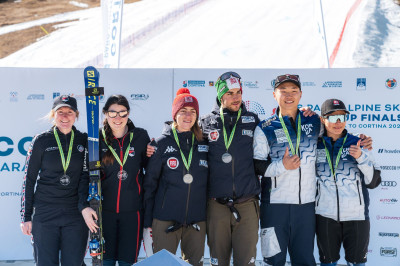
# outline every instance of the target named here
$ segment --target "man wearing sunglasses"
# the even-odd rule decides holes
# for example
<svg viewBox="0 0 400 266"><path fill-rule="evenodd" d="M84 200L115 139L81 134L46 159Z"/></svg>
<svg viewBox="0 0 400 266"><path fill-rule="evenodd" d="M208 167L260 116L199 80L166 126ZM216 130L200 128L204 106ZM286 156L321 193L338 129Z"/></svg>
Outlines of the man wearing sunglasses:
<svg viewBox="0 0 400 266"><path fill-rule="evenodd" d="M234 265L255 265L256 253L256 247L258 239L258 229L259 209L258 196L261 190L259 181L255 173L253 163L253 132L259 121L258 115L248 111L242 101L242 91L241 78L236 72L227 72L220 76L216 83L217 95L216 103L213 111L201 119L201 124L205 138L209 141L208 161L209 173L207 223L207 233L212 265L226 266L230 265L230 260L233 249L233 259Z"/></svg>

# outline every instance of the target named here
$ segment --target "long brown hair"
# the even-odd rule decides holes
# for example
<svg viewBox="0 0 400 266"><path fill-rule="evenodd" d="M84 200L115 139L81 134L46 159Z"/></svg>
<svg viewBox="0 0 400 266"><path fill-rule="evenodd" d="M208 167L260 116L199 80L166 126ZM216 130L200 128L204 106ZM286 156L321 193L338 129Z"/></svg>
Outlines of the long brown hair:
<svg viewBox="0 0 400 266"><path fill-rule="evenodd" d="M102 110L103 114L106 115L111 105L116 104L121 105L127 108L127 109L129 113L130 109L129 103L125 96L121 95L111 95L107 100ZM112 147L112 142L114 138L111 127L108 123L106 116L103 121L103 126L105 133L105 140L103 137L102 133L100 133L101 135L100 139L104 139L104 140L108 145ZM104 155L102 159L102 163L105 165L109 165L114 163L114 157L111 151L108 148L108 150ZM128 124L130 122L129 118L128 120Z"/></svg>

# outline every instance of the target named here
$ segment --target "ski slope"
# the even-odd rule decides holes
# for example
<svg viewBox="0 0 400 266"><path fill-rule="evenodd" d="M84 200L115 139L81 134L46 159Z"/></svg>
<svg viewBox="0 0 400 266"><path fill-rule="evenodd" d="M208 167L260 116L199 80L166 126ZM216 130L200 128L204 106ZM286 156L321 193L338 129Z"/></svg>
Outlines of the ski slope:
<svg viewBox="0 0 400 266"><path fill-rule="evenodd" d="M300 1L288 0L273 1L257 0L205 0L194 7L177 14L176 10L191 0L144 0L136 3L124 5L122 32L121 68L314 68L327 67L325 45L318 28L317 17L319 11L318 0L304 0ZM400 57L400 7L394 4L392 0L323 0L327 45L330 57L342 33L342 38L333 67L377 67L398 66ZM43 20L4 27L0 28L0 34L35 25L46 23L66 21L58 25L60 29L7 57L0 60L0 67L40 67L71 68L83 66L102 54L102 23L100 7L59 15ZM349 18L349 12L357 1L359 2ZM97 62L96 66L101 67L101 62Z"/></svg>

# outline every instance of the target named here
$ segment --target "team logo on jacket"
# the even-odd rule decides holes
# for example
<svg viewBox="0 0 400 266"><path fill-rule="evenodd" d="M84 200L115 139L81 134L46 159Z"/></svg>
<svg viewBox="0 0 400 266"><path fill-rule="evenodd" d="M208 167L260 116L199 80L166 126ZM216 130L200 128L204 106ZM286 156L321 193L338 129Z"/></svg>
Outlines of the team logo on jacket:
<svg viewBox="0 0 400 266"><path fill-rule="evenodd" d="M128 155L131 157L134 157L135 156L135 152L134 147L130 147Z"/></svg>
<svg viewBox="0 0 400 266"><path fill-rule="evenodd" d="M164 154L167 153L171 153L177 151L173 146L167 146L166 150L165 150Z"/></svg>
<svg viewBox="0 0 400 266"><path fill-rule="evenodd" d="M283 143L284 143L288 142L287 138L283 129L278 129L274 130L274 131L277 141L278 144Z"/></svg>
<svg viewBox="0 0 400 266"><path fill-rule="evenodd" d="M82 145L78 145L77 148L79 152L83 152L84 151L84 147Z"/></svg>
<svg viewBox="0 0 400 266"><path fill-rule="evenodd" d="M209 146L207 145L198 145L198 152L208 152L209 150Z"/></svg>
<svg viewBox="0 0 400 266"><path fill-rule="evenodd" d="M348 160L346 158L349 154L349 147L345 148L343 148L341 156L341 159L346 160Z"/></svg>
<svg viewBox="0 0 400 266"><path fill-rule="evenodd" d="M242 123L250 123L255 122L255 118L252 116L242 116Z"/></svg>
<svg viewBox="0 0 400 266"><path fill-rule="evenodd" d="M245 136L253 137L253 131L251 130L247 130L243 129L242 131L242 135L247 135Z"/></svg>
<svg viewBox="0 0 400 266"><path fill-rule="evenodd" d="M313 125L311 124L303 124L305 125L301 125L301 129L304 133L305 132L306 135L309 135L313 130ZM312 136L307 136L310 137Z"/></svg>
<svg viewBox="0 0 400 266"><path fill-rule="evenodd" d="M167 160L167 164L170 169L174 169L178 168L179 164L179 160L177 158L173 157L172 157Z"/></svg>
<svg viewBox="0 0 400 266"><path fill-rule="evenodd" d="M210 142L211 141L217 141L219 137L219 133L218 130L212 130L214 131L210 131L208 137Z"/></svg>
<svg viewBox="0 0 400 266"><path fill-rule="evenodd" d="M46 152L58 150L58 147L49 147L45 149Z"/></svg>
<svg viewBox="0 0 400 266"><path fill-rule="evenodd" d="M208 164L207 160L200 160L199 162L199 166L203 166L208 168Z"/></svg>
<svg viewBox="0 0 400 266"><path fill-rule="evenodd" d="M325 149L318 149L316 150L317 152L317 159L316 157L317 163L325 163L327 161L326 158L326 153Z"/></svg>

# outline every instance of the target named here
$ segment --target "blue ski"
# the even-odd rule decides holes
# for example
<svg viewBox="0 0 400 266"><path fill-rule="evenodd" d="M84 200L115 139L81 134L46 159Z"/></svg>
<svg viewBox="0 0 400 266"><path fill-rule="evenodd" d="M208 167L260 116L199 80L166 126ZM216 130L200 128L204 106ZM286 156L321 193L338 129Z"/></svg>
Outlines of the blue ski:
<svg viewBox="0 0 400 266"><path fill-rule="evenodd" d="M104 242L102 228L101 203L102 198L101 191L100 168L101 164L99 160L99 102L100 96L104 94L104 88L99 87L99 72L94 67L90 66L84 69L84 76L87 114L88 136L88 145L89 167L90 172L89 177L89 193L88 200L91 208L96 211L98 217L97 224L100 228L94 233L90 232L89 250L92 258L92 266L102 266L103 264Z"/></svg>

